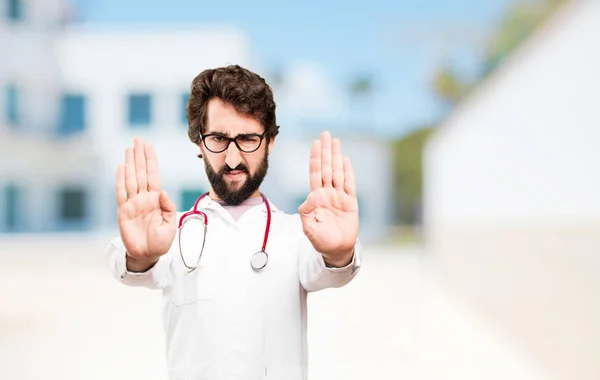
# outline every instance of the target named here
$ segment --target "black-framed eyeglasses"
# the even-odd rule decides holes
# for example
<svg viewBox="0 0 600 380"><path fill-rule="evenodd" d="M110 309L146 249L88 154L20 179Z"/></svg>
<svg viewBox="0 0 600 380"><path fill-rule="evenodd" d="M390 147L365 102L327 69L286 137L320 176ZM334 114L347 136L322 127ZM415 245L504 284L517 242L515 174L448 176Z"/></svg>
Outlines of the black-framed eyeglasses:
<svg viewBox="0 0 600 380"><path fill-rule="evenodd" d="M214 153L220 153L228 149L231 142L233 142L240 151L247 153L251 153L257 150L261 145L262 141L265 137L265 133L261 134L240 134L235 137L231 138L221 133L208 133L210 134L201 135L202 140L207 150Z"/></svg>

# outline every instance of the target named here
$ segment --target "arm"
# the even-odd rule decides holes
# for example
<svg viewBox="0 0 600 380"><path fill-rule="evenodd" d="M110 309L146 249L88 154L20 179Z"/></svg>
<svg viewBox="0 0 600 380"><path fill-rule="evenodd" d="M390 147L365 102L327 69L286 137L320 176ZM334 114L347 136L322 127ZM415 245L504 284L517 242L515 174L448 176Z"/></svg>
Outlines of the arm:
<svg viewBox="0 0 600 380"><path fill-rule="evenodd" d="M301 243L299 255L299 265L300 281L304 289L308 292L317 291L328 288L338 288L344 286L354 279L360 270L362 263L362 248L358 239L349 257L349 261L346 265L340 266L334 266L327 263L322 254L316 251L310 242L304 238Z"/></svg>
<svg viewBox="0 0 600 380"><path fill-rule="evenodd" d="M176 224L177 214L175 206L161 186L160 175L155 151L150 144L145 144L139 139L134 139L134 148L126 149L124 165L119 165L116 178L116 198L118 207L117 212L120 236L113 239L107 247L106 254L109 268L113 276L126 285L154 288L163 288L170 282L170 273L171 249L177 228Z"/></svg>
<svg viewBox="0 0 600 380"><path fill-rule="evenodd" d="M299 265L300 282L307 291L313 291L331 287L340 287L346 284L356 276L361 265L361 248L358 242L359 216L355 185L354 173L349 159L342 156L341 143L337 138L332 141L329 132L324 132L320 140L313 143L310 160L310 183L311 191L307 199L298 209L304 235L300 238Z"/></svg>

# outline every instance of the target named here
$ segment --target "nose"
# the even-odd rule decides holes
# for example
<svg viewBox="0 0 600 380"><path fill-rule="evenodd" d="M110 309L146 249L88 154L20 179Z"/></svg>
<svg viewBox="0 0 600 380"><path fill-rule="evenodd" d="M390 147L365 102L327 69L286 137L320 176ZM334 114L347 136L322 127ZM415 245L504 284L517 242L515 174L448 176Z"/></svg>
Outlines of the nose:
<svg viewBox="0 0 600 380"><path fill-rule="evenodd" d="M225 161L227 165L231 168L236 168L241 162L241 153L233 142L231 142L226 152L226 159Z"/></svg>

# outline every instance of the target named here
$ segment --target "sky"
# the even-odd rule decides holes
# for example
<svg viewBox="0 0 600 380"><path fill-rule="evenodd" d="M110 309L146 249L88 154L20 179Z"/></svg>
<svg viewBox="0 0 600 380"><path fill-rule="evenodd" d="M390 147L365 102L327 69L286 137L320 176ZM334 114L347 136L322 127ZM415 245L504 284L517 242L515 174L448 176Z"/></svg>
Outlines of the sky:
<svg viewBox="0 0 600 380"><path fill-rule="evenodd" d="M338 105L330 107L334 115L328 122L347 125L369 123L380 135L398 137L417 126L438 121L442 113L441 105L430 90L429 81L436 67L445 62L457 64L467 74L475 72L482 43L499 19L511 0L415 0L327 1L307 0L300 2L267 0L263 1L230 0L226 2L193 0L71 0L78 9L79 18L90 24L115 25L145 24L228 25L241 29L248 35L253 56L269 69L284 71L293 67L297 73L318 72L313 78L327 88L328 98L316 98L315 102ZM350 102L348 89L352 80L361 75L371 76L375 90L364 101Z"/></svg>

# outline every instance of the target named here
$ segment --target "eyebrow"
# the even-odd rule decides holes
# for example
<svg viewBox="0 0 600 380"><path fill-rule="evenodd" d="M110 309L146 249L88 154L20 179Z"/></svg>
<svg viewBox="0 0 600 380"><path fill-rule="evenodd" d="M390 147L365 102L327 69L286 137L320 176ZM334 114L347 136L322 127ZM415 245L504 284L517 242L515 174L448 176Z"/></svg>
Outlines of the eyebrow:
<svg viewBox="0 0 600 380"><path fill-rule="evenodd" d="M226 133L218 131L209 131L204 135L208 135L210 134L222 136L227 137L229 137L230 136ZM244 133L241 133L236 136L258 135L261 135L261 133L255 132L248 132Z"/></svg>
<svg viewBox="0 0 600 380"><path fill-rule="evenodd" d="M218 131L208 131L204 134L206 135L210 134L214 134L224 136L228 136L227 133L222 132Z"/></svg>

